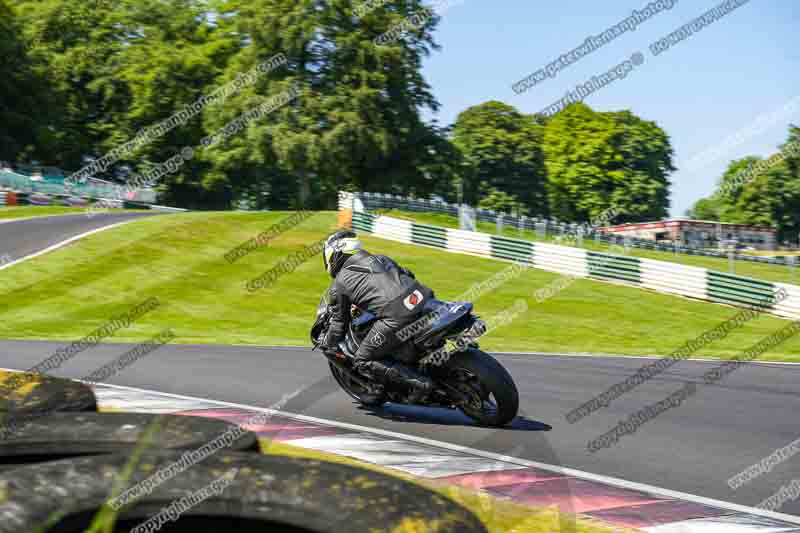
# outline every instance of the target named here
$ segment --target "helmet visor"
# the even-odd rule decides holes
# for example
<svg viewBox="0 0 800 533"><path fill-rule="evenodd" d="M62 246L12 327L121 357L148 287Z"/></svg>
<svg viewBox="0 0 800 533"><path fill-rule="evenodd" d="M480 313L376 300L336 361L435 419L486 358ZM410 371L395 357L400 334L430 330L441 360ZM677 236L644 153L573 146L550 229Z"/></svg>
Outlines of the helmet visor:
<svg viewBox="0 0 800 533"><path fill-rule="evenodd" d="M324 266L325 270L330 273L331 265L331 260L333 253L334 249L330 244L326 243L324 246L323 253L322 252Z"/></svg>

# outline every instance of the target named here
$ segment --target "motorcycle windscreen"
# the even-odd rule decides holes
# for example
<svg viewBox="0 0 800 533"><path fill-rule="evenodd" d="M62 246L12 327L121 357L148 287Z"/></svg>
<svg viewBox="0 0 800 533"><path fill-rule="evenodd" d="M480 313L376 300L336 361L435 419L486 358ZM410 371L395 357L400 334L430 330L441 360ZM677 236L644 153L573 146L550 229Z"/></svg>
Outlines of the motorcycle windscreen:
<svg viewBox="0 0 800 533"><path fill-rule="evenodd" d="M329 292L326 290L323 294L317 309L316 319L310 331L310 338L313 345L317 346L320 341L320 337L324 330L326 329L329 322L328 308L330 303L330 299Z"/></svg>
<svg viewBox="0 0 800 533"><path fill-rule="evenodd" d="M327 288L323 293L319 304L316 311L316 315L319 316L324 313L332 302L331 301L329 291Z"/></svg>

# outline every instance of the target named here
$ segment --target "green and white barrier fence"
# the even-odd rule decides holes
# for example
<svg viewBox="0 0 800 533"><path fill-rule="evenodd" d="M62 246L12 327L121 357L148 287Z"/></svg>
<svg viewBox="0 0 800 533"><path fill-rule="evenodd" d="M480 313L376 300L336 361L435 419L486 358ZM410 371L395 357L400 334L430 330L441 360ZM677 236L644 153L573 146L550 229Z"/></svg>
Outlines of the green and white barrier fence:
<svg viewBox="0 0 800 533"><path fill-rule="evenodd" d="M595 252L573 247L529 241L483 233L444 228L383 216L377 216L357 209L352 214L352 225L355 230L370 233L378 237L404 243L431 246L449 251L503 260L525 262L533 267L556 273L629 285L666 293L735 306L764 305L766 301L774 299L781 288L786 290L787 298L767 306L774 315L800 320L800 286L769 282L720 272L708 269L649 259ZM340 209L348 209L350 205L340 205Z"/></svg>
<svg viewBox="0 0 800 533"><path fill-rule="evenodd" d="M703 247L654 241L640 238L604 233L599 231L587 224L569 223L551 219L512 215L478 208L472 210L477 221L495 223L499 221L505 226L522 230L534 231L542 235L548 235L557 239L566 235L588 239L612 245L617 244L648 250L655 250L672 253L706 257L731 258L731 252ZM443 213L453 216L459 216L459 206L439 200L428 200L388 194L363 192L342 192L339 196L340 209L352 209L356 211L374 211L382 209L395 209L414 212ZM789 265L789 258L778 256L774 257L743 255L733 251L733 260L754 263L781 265Z"/></svg>

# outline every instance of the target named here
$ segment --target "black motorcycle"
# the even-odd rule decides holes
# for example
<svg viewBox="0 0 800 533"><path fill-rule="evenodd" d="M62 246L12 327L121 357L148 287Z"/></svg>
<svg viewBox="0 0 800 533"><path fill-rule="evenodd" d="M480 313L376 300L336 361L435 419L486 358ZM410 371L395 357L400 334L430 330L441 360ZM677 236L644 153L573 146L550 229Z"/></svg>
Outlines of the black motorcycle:
<svg viewBox="0 0 800 533"><path fill-rule="evenodd" d="M486 332L486 324L473 314L473 305L468 302L448 302L432 299L425 306L423 316L414 323L400 330L398 336L404 341L393 355L394 359L414 367L434 380L434 390L420 405L435 407L456 408L482 425L503 427L517 416L519 402L517 388L511 376L501 364L492 357L479 349L476 339ZM408 404L409 391L402 385L388 384L380 397L370 393L369 379L353 368L354 355L377 317L366 311L352 305L350 323L345 338L340 344L338 352L324 354L335 379L348 395L365 405L376 407L388 402ZM317 318L310 332L311 340L315 350L324 338L330 322L330 301L326 290L317 309Z"/></svg>

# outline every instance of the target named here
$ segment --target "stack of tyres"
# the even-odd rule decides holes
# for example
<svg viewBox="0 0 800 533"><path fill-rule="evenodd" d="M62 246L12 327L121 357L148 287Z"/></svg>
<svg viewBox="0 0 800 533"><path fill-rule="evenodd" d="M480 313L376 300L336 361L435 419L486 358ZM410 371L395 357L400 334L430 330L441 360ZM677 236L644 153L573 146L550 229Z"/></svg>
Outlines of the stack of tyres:
<svg viewBox="0 0 800 533"><path fill-rule="evenodd" d="M69 199L69 195L59 194L58 194L53 197L52 201L53 205L64 206L70 206Z"/></svg>
<svg viewBox="0 0 800 533"><path fill-rule="evenodd" d="M182 460L182 452L146 452L133 460L121 454L68 459L21 468L0 476L0 485L6 488L7 497L0 500L0 533L34 531L44 523L49 523L48 533L85 532L104 503L117 510L115 531L160 531L172 533L225 532L239 533L382 532L484 533L486 528L472 513L444 496L423 487L398 478L353 466L315 460L227 451L220 451L174 475L169 475Z"/></svg>
<svg viewBox="0 0 800 533"><path fill-rule="evenodd" d="M144 210L149 209L149 206L141 203L126 200L122 202L122 207L125 209L140 209Z"/></svg>
<svg viewBox="0 0 800 533"><path fill-rule="evenodd" d="M28 204L33 205L44 206L51 205L53 202L52 198L49 195L41 193L33 193L28 196Z"/></svg>
<svg viewBox="0 0 800 533"><path fill-rule="evenodd" d="M91 388L77 382L32 374L0 373L0 415L5 423L0 428L0 533L26 533L39 530L51 533L78 533L86 531L121 532L161 531L165 533L234 532L239 533L279 531L285 533L329 532L414 531L445 533L485 533L485 527L470 511L439 493L397 477L339 463L274 455L261 455L256 435L232 423L204 417L134 413L98 413Z"/></svg>
<svg viewBox="0 0 800 533"><path fill-rule="evenodd" d="M85 198L77 196L71 196L66 199L66 205L76 207L84 207L88 205L89 201Z"/></svg>
<svg viewBox="0 0 800 533"><path fill-rule="evenodd" d="M138 413L48 412L16 417L12 429L0 443L0 467L6 471L28 465L77 456L119 453L130 455L147 441L147 448L160 449L197 449L229 431L233 437L226 442L226 447L233 450L258 450L257 436L249 432L240 431L237 426L226 422L207 418L170 415L157 415Z"/></svg>
<svg viewBox="0 0 800 533"><path fill-rule="evenodd" d="M39 374L0 372L0 470L7 469L16 464L25 463L24 454L15 459L11 459L7 451L17 437L24 432L32 423L48 418L56 413L78 413L95 412L97 408L96 398L90 387L76 381L61 379Z"/></svg>
<svg viewBox="0 0 800 533"><path fill-rule="evenodd" d="M91 388L80 382L38 374L4 372L0 371L0 415L8 417L45 414L58 411L96 411L96 399Z"/></svg>

